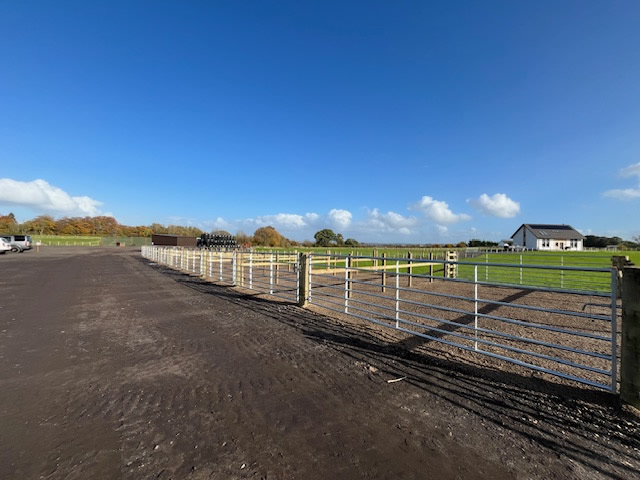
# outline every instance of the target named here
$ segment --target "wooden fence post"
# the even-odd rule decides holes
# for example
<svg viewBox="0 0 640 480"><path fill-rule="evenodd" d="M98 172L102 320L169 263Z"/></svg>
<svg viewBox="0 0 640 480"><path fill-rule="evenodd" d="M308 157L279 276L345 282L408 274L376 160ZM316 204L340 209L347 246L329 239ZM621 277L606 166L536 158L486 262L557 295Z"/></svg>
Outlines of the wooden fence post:
<svg viewBox="0 0 640 480"><path fill-rule="evenodd" d="M623 284L623 271L624 267L635 265L630 261L628 256L612 256L611 260L613 267L617 268L618 273L617 278L617 296L619 299L622 298Z"/></svg>
<svg viewBox="0 0 640 480"><path fill-rule="evenodd" d="M433 283L433 279L434 267L432 262L433 258L433 252L429 252L429 258L430 262L429 267L429 273L430 277L429 282L432 283Z"/></svg>
<svg viewBox="0 0 640 480"><path fill-rule="evenodd" d="M308 253L301 253L298 267L299 283L299 290L298 305L301 307L305 307L308 305L309 293L309 283L310 261L310 257Z"/></svg>
<svg viewBox="0 0 640 480"><path fill-rule="evenodd" d="M409 266L407 270L408 272L408 281L407 283L408 287L412 287L412 269L410 266L412 262L411 261L412 257L413 258L412 252L410 251L408 251L408 257L407 255L408 261L409 262L407 262Z"/></svg>
<svg viewBox="0 0 640 480"><path fill-rule="evenodd" d="M623 269L624 286L622 294L622 344L620 376L620 392L622 400L640 410L640 266L628 266Z"/></svg>
<svg viewBox="0 0 640 480"><path fill-rule="evenodd" d="M353 277L353 273L354 273L351 269L353 260L352 258L352 254L349 254L345 266L347 273L347 287L348 299L352 298L352 287L353 285L351 281Z"/></svg>

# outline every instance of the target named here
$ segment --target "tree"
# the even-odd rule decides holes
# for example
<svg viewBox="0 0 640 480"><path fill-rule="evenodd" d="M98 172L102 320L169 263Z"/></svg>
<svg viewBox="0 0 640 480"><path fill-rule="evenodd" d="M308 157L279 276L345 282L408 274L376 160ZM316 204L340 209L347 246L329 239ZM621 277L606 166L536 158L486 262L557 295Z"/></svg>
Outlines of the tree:
<svg viewBox="0 0 640 480"><path fill-rule="evenodd" d="M330 229L324 229L317 232L314 236L316 246L325 247L329 246L333 244L337 243L337 235Z"/></svg>
<svg viewBox="0 0 640 480"><path fill-rule="evenodd" d="M158 234L166 234L167 232L167 228L163 225L157 223L153 223L150 227L153 233Z"/></svg>
<svg viewBox="0 0 640 480"><path fill-rule="evenodd" d="M18 226L18 223L13 213L9 213L8 215L0 215L0 233L15 233Z"/></svg>
<svg viewBox="0 0 640 480"><path fill-rule="evenodd" d="M359 246L359 242L356 240L352 238L347 238L344 243L345 247L346 246L356 247Z"/></svg>
<svg viewBox="0 0 640 480"><path fill-rule="evenodd" d="M52 216L46 215L42 215L37 217L32 220L28 221L23 225L25 232L34 233L40 235L50 235L56 233L56 223Z"/></svg>
<svg viewBox="0 0 640 480"><path fill-rule="evenodd" d="M253 244L257 245L275 247L286 247L290 246L289 240L282 236L275 228L271 226L264 227L258 228L255 232L253 236Z"/></svg>
<svg viewBox="0 0 640 480"><path fill-rule="evenodd" d="M496 246L499 244L497 243L492 241L475 239L471 239L468 243L469 248L470 247L479 247Z"/></svg>
<svg viewBox="0 0 640 480"><path fill-rule="evenodd" d="M236 240L237 244L242 246L246 245L247 246L251 245L251 238L247 235L241 230L240 230L236 232Z"/></svg>

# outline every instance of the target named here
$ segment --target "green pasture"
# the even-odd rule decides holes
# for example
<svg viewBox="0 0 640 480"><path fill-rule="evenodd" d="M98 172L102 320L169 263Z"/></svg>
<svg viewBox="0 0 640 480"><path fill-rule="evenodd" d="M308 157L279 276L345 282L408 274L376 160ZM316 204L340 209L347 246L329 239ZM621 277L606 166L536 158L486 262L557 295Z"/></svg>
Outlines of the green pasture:
<svg viewBox="0 0 640 480"><path fill-rule="evenodd" d="M543 268L535 268L536 266L551 267L565 267L609 269L611 265L611 256L628 256L633 263L640 266L640 251L622 252L598 251L568 252L541 252L537 251L517 252L486 252L467 250L459 250L457 278L471 280L477 277L478 281L499 284L531 286L582 291L609 292L611 287L611 272L593 272L582 270ZM364 256L381 256L386 253L386 265L392 265L398 262L401 267L408 262L409 251L415 263L428 260L430 253L434 259L442 261L446 249L360 248L293 248L287 251L311 252L316 254L313 268L317 270L345 267L344 259L328 259L322 254ZM432 266L415 267L410 270L415 274L441 276L444 272L443 264ZM357 268L365 268L374 266L374 260L354 260L351 265ZM408 268L400 268L400 273L408 273ZM385 270L391 274L395 272L394 268ZM382 266L382 260L377 260L377 265ZM501 266L495 264L505 264L510 266Z"/></svg>
<svg viewBox="0 0 640 480"><path fill-rule="evenodd" d="M39 242L43 245L50 246L115 246L119 243L129 246L151 245L151 239L143 237L102 236L74 236L52 235L32 235L32 239L34 243Z"/></svg>

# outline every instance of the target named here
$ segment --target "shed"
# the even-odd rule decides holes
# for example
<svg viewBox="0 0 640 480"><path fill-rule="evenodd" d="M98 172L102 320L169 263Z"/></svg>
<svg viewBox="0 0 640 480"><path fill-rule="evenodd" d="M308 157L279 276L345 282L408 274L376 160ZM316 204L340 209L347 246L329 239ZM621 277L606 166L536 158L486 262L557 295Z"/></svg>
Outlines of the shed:
<svg viewBox="0 0 640 480"><path fill-rule="evenodd" d="M197 238L193 237L173 235L163 234L152 234L152 245L168 246L197 247Z"/></svg>

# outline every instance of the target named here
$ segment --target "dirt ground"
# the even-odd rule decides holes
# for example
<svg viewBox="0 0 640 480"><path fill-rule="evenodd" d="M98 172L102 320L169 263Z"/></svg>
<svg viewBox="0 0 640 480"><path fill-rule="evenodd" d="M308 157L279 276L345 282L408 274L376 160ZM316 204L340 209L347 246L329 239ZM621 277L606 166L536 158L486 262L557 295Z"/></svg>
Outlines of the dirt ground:
<svg viewBox="0 0 640 480"><path fill-rule="evenodd" d="M315 479L336 478L521 478L640 478L640 419L619 406L616 396L577 385L557 383L535 375L456 361L455 357L412 351L407 344L388 342L363 322L350 322L251 295L148 263L135 249L51 248L0 257L0 479L38 478L197 478Z"/></svg>

